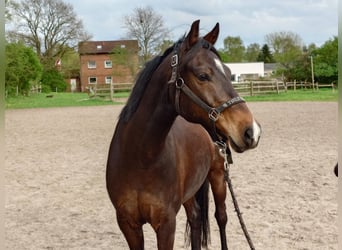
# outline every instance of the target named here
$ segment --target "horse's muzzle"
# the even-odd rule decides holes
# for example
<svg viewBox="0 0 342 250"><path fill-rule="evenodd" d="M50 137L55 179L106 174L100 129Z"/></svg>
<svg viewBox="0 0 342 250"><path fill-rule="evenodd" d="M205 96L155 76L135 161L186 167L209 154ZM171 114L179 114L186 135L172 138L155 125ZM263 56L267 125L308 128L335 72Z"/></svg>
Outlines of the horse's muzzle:
<svg viewBox="0 0 342 250"><path fill-rule="evenodd" d="M234 141L233 137L229 137L229 142L232 147L236 152L241 153L249 149L253 149L253 148L257 147L258 144L260 139L261 133L261 127L258 122L254 120L251 126L250 126L245 129L241 139L237 141Z"/></svg>

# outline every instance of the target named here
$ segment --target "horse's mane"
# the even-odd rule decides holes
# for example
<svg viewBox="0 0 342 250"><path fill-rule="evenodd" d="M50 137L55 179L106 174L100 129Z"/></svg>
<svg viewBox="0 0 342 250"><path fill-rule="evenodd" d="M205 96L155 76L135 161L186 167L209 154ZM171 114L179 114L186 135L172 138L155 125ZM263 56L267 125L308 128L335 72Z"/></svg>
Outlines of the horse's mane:
<svg viewBox="0 0 342 250"><path fill-rule="evenodd" d="M161 63L173 50L176 44L183 42L181 38L180 40L167 49L165 51L162 56L157 56L152 59L146 63L143 69L139 73L127 103L124 107L120 114L119 119L125 121L123 122L128 122L131 117L136 111L147 86L154 72Z"/></svg>

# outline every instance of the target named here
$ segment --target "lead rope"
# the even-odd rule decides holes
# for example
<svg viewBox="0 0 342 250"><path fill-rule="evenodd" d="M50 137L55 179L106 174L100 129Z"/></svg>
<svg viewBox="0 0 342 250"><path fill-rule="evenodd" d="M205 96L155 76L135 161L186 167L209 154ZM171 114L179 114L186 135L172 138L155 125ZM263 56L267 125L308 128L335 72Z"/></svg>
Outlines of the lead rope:
<svg viewBox="0 0 342 250"><path fill-rule="evenodd" d="M235 210L237 214L240 224L241 227L251 250L255 250L255 248L252 241L247 229L241 213L239 207L238 203L236 199L231 180L229 175L229 171L230 165L228 159L227 151L227 145L223 142L217 142L215 143L219 148L219 150L221 154L224 158L225 179L228 185L231 195Z"/></svg>

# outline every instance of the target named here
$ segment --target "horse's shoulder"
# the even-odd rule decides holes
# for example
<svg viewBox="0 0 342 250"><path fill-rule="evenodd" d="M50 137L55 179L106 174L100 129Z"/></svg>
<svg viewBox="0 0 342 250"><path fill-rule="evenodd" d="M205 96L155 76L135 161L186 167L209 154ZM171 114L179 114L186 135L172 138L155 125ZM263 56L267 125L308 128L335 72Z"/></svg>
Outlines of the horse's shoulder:
<svg viewBox="0 0 342 250"><path fill-rule="evenodd" d="M182 117L178 116L175 121L171 129L175 136L179 138L188 138L192 141L194 142L198 140L202 141L203 142L207 142L211 143L211 139L208 133L207 132L201 125L189 122Z"/></svg>

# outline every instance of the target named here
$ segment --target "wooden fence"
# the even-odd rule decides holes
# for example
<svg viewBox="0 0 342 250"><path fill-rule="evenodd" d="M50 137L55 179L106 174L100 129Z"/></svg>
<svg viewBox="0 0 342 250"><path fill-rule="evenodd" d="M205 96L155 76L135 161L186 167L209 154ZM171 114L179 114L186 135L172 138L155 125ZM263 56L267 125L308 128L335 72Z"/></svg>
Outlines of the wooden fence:
<svg viewBox="0 0 342 250"><path fill-rule="evenodd" d="M287 82L285 83L281 81L273 80L267 81L256 81L234 82L233 85L234 87L241 96L253 96L261 94L276 93L278 94L282 92L287 92L287 90L292 89L295 91L298 89L309 89L318 90L321 88L331 88L334 92L337 87L334 81L330 84L320 83L314 83L301 81Z"/></svg>
<svg viewBox="0 0 342 250"><path fill-rule="evenodd" d="M122 91L131 91L131 90L133 87L133 83L113 83L111 84L106 84L96 85L88 87L87 88L89 97L91 98L94 97L107 97L113 100L113 96L115 92Z"/></svg>
<svg viewBox="0 0 342 250"><path fill-rule="evenodd" d="M234 82L232 83L236 91L242 96L253 96L262 94L275 93L287 92L288 89L294 89L292 90L310 88L319 90L319 88L325 88L330 87L334 91L336 88L336 84L333 82L330 84L317 83L313 84L309 82L296 81L292 82L284 82L276 80L269 80L265 81L254 81ZM130 91L133 87L133 83L112 83L111 85L107 84L95 85L88 88L88 93L90 98L95 97L99 97L110 98L113 102L113 96L115 92L120 91Z"/></svg>
<svg viewBox="0 0 342 250"><path fill-rule="evenodd" d="M242 96L252 96L261 94L274 93L286 92L287 90L285 85L283 82L275 80L271 80L269 81L255 81L237 82L233 83L233 85L236 91Z"/></svg>
<svg viewBox="0 0 342 250"><path fill-rule="evenodd" d="M315 82L315 83L303 81L296 81L296 80L292 82L286 82L285 84L287 89L292 89L295 91L298 89L309 89L318 90L321 88L331 88L333 92L336 88L337 87L335 82L334 81L330 83L321 83Z"/></svg>

